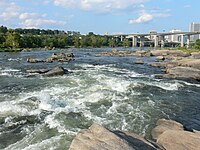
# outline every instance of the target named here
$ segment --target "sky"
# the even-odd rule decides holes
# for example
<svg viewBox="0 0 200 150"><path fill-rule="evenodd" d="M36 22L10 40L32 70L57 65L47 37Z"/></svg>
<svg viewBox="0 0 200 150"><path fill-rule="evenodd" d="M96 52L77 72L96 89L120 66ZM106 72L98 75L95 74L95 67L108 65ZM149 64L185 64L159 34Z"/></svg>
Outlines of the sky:
<svg viewBox="0 0 200 150"><path fill-rule="evenodd" d="M6 26L9 28L30 28L51 29L55 29L67 31L78 31L85 35L89 32L93 32L97 34L103 34L107 33L110 34L125 33L123 34L132 33L149 33L150 31L167 32L173 29L179 29L183 31L189 31L189 24L193 22L200 23L200 8L199 10L200 0L0 0L0 25Z"/></svg>

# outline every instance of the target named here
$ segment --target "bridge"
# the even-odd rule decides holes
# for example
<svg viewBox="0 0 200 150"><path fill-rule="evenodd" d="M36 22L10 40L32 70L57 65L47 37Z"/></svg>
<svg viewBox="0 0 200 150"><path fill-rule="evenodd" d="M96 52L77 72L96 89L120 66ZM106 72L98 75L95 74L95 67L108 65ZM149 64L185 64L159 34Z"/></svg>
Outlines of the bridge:
<svg viewBox="0 0 200 150"><path fill-rule="evenodd" d="M149 32L151 33L143 34L137 34L139 33L133 34L121 34L111 35L115 37L120 37L122 42L123 40L123 38L131 38L132 40L132 45L133 47L137 47L138 42L140 46L140 47L144 47L145 43L145 42L149 42L154 44L154 47L164 47L165 43L167 43L166 38L168 36L177 35L181 37L180 43L181 47L184 47L185 45L185 38L186 40L186 46L189 47L190 47L191 43L191 36L194 35L200 35L200 32L173 32L175 33L169 32L160 33L154 32ZM145 38L149 40L147 41L145 41Z"/></svg>

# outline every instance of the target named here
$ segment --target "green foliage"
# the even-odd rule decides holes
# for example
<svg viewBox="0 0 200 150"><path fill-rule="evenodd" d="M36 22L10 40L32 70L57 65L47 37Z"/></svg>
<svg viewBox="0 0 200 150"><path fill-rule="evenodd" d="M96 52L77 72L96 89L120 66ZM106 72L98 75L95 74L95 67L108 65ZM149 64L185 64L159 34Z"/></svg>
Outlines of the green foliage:
<svg viewBox="0 0 200 150"><path fill-rule="evenodd" d="M112 38L108 40L109 44L109 47L116 47L117 46L116 39L114 38Z"/></svg>
<svg viewBox="0 0 200 150"><path fill-rule="evenodd" d="M14 49L16 50L20 50L23 48L67 48L71 46L73 46L77 48L84 47L109 47L107 46L112 47L122 46L129 47L130 43L128 39L127 40L126 38L124 42L121 42L119 38L110 36L107 36L97 35L92 32L90 32L86 35L82 35L78 32L70 31L64 32L66 31L54 30L32 29L23 29L19 28L15 29L7 29L7 27L1 26L0 29L0 46L1 50L9 50L9 51Z"/></svg>
<svg viewBox="0 0 200 150"><path fill-rule="evenodd" d="M123 43L123 47L130 47L131 45L130 41L128 40L130 39L125 38L127 39L124 39Z"/></svg>
<svg viewBox="0 0 200 150"><path fill-rule="evenodd" d="M197 49L200 50L200 39L197 39L194 46L196 50Z"/></svg>
<svg viewBox="0 0 200 150"><path fill-rule="evenodd" d="M21 46L21 42L22 44L21 39L20 35L16 32L11 30L7 33L6 38L6 39L5 43L6 47L12 48L13 49L22 47Z"/></svg>
<svg viewBox="0 0 200 150"><path fill-rule="evenodd" d="M0 29L0 33L4 33L3 34L7 33L8 30L7 27L1 26Z"/></svg>

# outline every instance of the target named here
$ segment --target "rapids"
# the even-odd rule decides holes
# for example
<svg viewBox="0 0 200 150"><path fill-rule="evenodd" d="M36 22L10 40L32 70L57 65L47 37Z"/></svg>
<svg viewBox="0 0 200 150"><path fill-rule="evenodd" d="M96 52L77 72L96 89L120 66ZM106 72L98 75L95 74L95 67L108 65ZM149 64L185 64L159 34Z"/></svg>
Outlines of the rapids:
<svg viewBox="0 0 200 150"><path fill-rule="evenodd" d="M159 69L151 67L148 64L154 61L155 58L143 58L145 65L137 65L133 63L139 58L131 57L96 57L96 54L104 51L108 51L111 49L69 49L64 52L73 52L76 60L69 63L63 63L59 62L53 63L48 63L28 64L26 61L27 57L38 58L46 58L60 51L38 51L14 53L0 53L0 149L11 150L63 150L68 148L74 136L82 129L87 128L94 122L101 124L112 130L122 130L134 132L149 137L151 130L159 118L167 118L174 119L181 122L189 128L200 129L199 125L200 119L200 83L191 83L179 80L157 79L153 76L161 72ZM27 77L26 70L36 68L51 68L57 66L62 66L71 72L63 76L53 77L43 77L39 76L33 77Z"/></svg>

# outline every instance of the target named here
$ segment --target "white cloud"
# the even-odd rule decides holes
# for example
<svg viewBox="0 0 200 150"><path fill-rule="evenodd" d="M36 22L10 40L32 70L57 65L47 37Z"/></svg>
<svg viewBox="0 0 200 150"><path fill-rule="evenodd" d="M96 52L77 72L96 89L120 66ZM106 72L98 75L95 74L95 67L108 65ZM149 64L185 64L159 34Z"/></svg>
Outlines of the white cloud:
<svg viewBox="0 0 200 150"><path fill-rule="evenodd" d="M104 13L109 12L117 11L118 10L122 10L135 6L139 4L141 4L150 0L52 0L56 6L60 6L70 8L76 8L87 11L104 12Z"/></svg>
<svg viewBox="0 0 200 150"><path fill-rule="evenodd" d="M144 5L141 7L139 8L143 8L139 11L139 17L136 19L131 19L129 20L129 24L137 24L146 23L151 21L156 18L163 18L171 16L170 11L172 11L168 9L164 10L163 10L159 8L155 8L147 10L145 9Z"/></svg>
<svg viewBox="0 0 200 150"><path fill-rule="evenodd" d="M129 20L129 23L132 24L137 23L137 24L141 23L145 23L151 21L153 19L153 15L145 13L146 14L142 14L139 18L135 19L133 19Z"/></svg>
<svg viewBox="0 0 200 150"><path fill-rule="evenodd" d="M5 21L9 20L14 19L19 15L20 8L14 3L13 2L7 3L6 4L3 0L0 4L1 8L5 8L1 11L3 12L0 12L0 18L4 20Z"/></svg>
<svg viewBox="0 0 200 150"><path fill-rule="evenodd" d="M39 14L35 13L22 13L19 15L19 19L23 20L26 19L32 18L39 17Z"/></svg>
<svg viewBox="0 0 200 150"><path fill-rule="evenodd" d="M22 22L22 26L25 28L37 28L45 26L62 26L66 24L66 22L62 21L47 19L43 19L39 18L41 19L26 19L26 20Z"/></svg>

